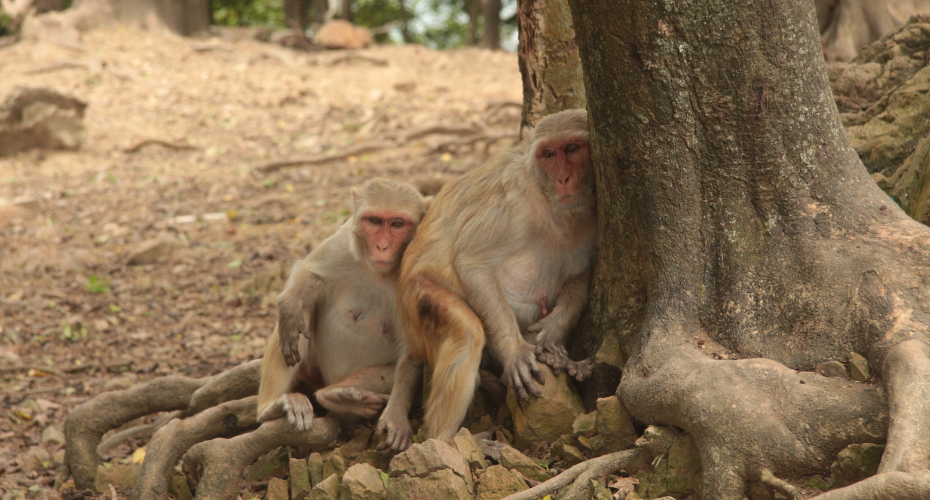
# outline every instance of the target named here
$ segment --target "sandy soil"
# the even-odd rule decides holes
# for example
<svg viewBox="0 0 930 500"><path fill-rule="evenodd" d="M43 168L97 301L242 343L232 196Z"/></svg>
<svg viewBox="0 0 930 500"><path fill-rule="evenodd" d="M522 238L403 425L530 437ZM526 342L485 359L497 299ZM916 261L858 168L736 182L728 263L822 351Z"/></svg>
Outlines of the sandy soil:
<svg viewBox="0 0 930 500"><path fill-rule="evenodd" d="M520 109L492 105L521 100L521 87L516 55L472 49L437 53L417 46L372 48L366 51L303 53L247 39L235 30L207 40L134 32L114 26L85 34L80 45L25 41L0 50L0 100L20 85L46 86L88 102L86 146L75 152L30 151L0 159L0 203L29 198L26 210L0 216L0 492L3 498L58 498L52 486L64 453L54 434L70 409L102 392L170 374L205 377L259 356L275 319L274 297L291 265L336 228L348 212L349 187L376 175L408 180L460 173L487 159L484 144L436 149L441 144L464 136L434 134L406 141L407 134L427 126L483 124L491 134L516 134ZM339 155L363 142L395 142L393 147L320 165L293 167L265 174L257 168L271 160ZM128 267L127 260L142 244L159 238L179 244L153 264ZM152 144L126 152L148 138L194 147L183 150ZM126 461L138 441L121 448L111 460Z"/></svg>

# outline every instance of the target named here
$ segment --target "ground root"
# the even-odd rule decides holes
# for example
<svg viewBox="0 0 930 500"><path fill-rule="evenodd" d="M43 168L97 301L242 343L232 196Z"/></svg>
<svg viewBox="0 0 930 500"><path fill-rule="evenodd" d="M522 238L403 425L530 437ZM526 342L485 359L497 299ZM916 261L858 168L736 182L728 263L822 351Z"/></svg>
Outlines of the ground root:
<svg viewBox="0 0 930 500"><path fill-rule="evenodd" d="M103 393L79 406L69 414L64 427L66 439L66 461L78 489L93 489L99 460L97 449L102 436L107 432L135 419L160 412L183 410L180 416L193 414L226 401L240 399L257 393L259 379L260 359L239 366L215 376L196 379L181 377L164 377L130 389Z"/></svg>
<svg viewBox="0 0 930 500"><path fill-rule="evenodd" d="M827 492L812 499L813 500L874 500L883 499L906 500L920 500L930 498L930 473L918 473L888 472L876 475L859 482L843 488Z"/></svg>
<svg viewBox="0 0 930 500"><path fill-rule="evenodd" d="M183 418L187 411L179 410L161 415L149 424L136 426L114 433L98 444L97 451L98 456L106 458L111 450L120 444L131 439L141 439L146 440L151 438L158 430L166 425L171 421L178 418Z"/></svg>
<svg viewBox="0 0 930 500"><path fill-rule="evenodd" d="M219 438L194 445L183 457L183 468L193 491L196 487L196 499L206 499L235 498L237 490L240 486L239 479L244 468L254 462L257 458L279 446L285 445L312 448L317 448L330 444L340 433L340 422L331 416L314 419L312 430L304 431L295 431L293 426L284 418L266 422L254 431L228 439Z"/></svg>
<svg viewBox="0 0 930 500"><path fill-rule="evenodd" d="M148 500L167 499L169 482L173 468L191 446L209 439L232 436L248 430L256 425L256 395L243 399L224 403L203 411L192 417L185 419L175 419L157 432L148 445L140 476L133 490L133 499L143 499Z"/></svg>
<svg viewBox="0 0 930 500"><path fill-rule="evenodd" d="M552 494L570 485L568 489L564 494L559 496L560 500L578 500L586 498L589 480L603 477L622 468L631 469L638 469L644 467L649 463L650 453L643 449L635 448L606 455L577 464L557 476L527 490L508 496L503 500L535 500Z"/></svg>

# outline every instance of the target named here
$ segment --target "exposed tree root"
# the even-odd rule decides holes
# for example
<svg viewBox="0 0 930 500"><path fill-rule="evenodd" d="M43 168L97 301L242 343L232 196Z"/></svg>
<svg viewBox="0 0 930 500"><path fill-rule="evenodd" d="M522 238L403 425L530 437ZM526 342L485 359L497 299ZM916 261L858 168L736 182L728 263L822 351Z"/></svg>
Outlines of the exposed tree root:
<svg viewBox="0 0 930 500"><path fill-rule="evenodd" d="M222 403L241 399L257 394L259 389L261 360L259 359L238 365L213 377L210 382L194 392L190 399L188 413L193 415Z"/></svg>
<svg viewBox="0 0 930 500"><path fill-rule="evenodd" d="M271 161L258 166L256 170L263 173L267 173L276 171L286 167L301 165L320 165L332 162L344 160L349 157L397 147L397 143L390 141L377 141L375 142L365 142L354 145L337 154L327 156L321 155L315 157L295 158Z"/></svg>
<svg viewBox="0 0 930 500"><path fill-rule="evenodd" d="M881 473L846 487L824 493L813 498L812 500L883 500L887 499L900 500L924 500L930 497L930 473L918 473L889 472Z"/></svg>
<svg viewBox="0 0 930 500"><path fill-rule="evenodd" d="M762 483L776 491L783 493L790 500L802 500L803 496L798 489L786 481L778 478L769 470L766 469L762 471L760 479Z"/></svg>
<svg viewBox="0 0 930 500"><path fill-rule="evenodd" d="M331 66L354 60L358 60L368 62L378 66L386 66L390 63L387 60L380 58L359 54L350 53L342 56L337 57L329 61L327 64Z"/></svg>
<svg viewBox="0 0 930 500"><path fill-rule="evenodd" d="M508 496L503 500L535 500L554 493L571 484L571 488L559 499L579 499L585 497L587 490L587 482L592 479L605 476L622 468L639 468L647 466L650 454L645 450L637 448L606 455L577 464L557 476L527 490Z"/></svg>
<svg viewBox="0 0 930 500"><path fill-rule="evenodd" d="M228 439L218 438L195 445L183 456L183 467L190 483L196 482L196 499L213 499L234 498L239 487L239 479L244 468L254 462L257 458L279 446L287 445L314 448L325 446L338 437L340 430L340 422L331 416L314 419L312 430L299 432L285 419L278 419L264 423L255 431Z"/></svg>
<svg viewBox="0 0 930 500"><path fill-rule="evenodd" d="M257 395L246 398L224 403L201 412L195 416L185 419L175 419L158 431L148 445L140 476L133 490L133 499L157 500L167 498L169 484L173 468L188 449L198 443L214 438L232 436L248 430L256 425L256 407Z"/></svg>
<svg viewBox="0 0 930 500"><path fill-rule="evenodd" d="M127 440L134 439L146 439L150 438L160 429L173 419L179 418L183 418L187 412L179 410L160 416L148 424L135 426L113 434L102 441L97 448L97 454L101 457L106 457L110 450Z"/></svg>
<svg viewBox="0 0 930 500"><path fill-rule="evenodd" d="M186 410L194 392L209 382L212 378L193 379L182 377L164 377L130 389L103 393L72 410L65 422L64 429L66 440L66 461L78 489L93 489L99 459L96 452L100 440L104 433L134 419L155 413L165 411Z"/></svg>
<svg viewBox="0 0 930 500"><path fill-rule="evenodd" d="M459 135L469 135L483 132L483 129L477 125L461 126L439 125L435 125L414 130L404 135L403 140L404 143L430 135L438 134Z"/></svg>
<svg viewBox="0 0 930 500"><path fill-rule="evenodd" d="M153 139L144 139L125 149L124 152L129 153L133 153L138 151L144 147L151 145L159 145L170 149L179 150L196 150L200 148L187 144L157 139Z"/></svg>

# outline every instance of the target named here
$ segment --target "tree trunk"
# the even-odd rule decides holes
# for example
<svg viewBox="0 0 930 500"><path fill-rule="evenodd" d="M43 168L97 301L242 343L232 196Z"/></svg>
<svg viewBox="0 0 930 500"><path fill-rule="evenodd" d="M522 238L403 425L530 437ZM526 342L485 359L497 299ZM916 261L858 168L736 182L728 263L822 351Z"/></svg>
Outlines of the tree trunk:
<svg viewBox="0 0 930 500"><path fill-rule="evenodd" d="M930 229L911 220L872 181L843 132L825 73L813 3L793 0L766 0L762 4L732 0L679 4L641 0L570 0L583 63L598 187L600 241L591 310L596 325L584 342L608 350L616 342L627 360L618 393L629 412L643 423L678 426L691 434L699 448L704 474L703 499L741 500L748 485L771 473L794 479L826 471L839 450L851 443L887 441L879 473L911 472L908 481L874 481L831 492L836 498L900 498L905 482L913 498L930 496L930 349L926 331L930 322ZM809 372L825 361L846 361L851 353L862 353L871 363L874 383L862 384Z"/></svg>
<svg viewBox="0 0 930 500"><path fill-rule="evenodd" d="M187 36L199 32L204 32L210 30L211 12L209 0L115 0L114 5L114 11L119 22L144 29L158 29L165 28L179 35Z"/></svg>
<svg viewBox="0 0 930 500"><path fill-rule="evenodd" d="M353 21L352 8L352 0L341 0L341 18L346 21L351 22Z"/></svg>
<svg viewBox="0 0 930 500"><path fill-rule="evenodd" d="M303 32L307 27L308 17L310 5L310 0L284 0L284 8L285 26L292 29L296 28Z"/></svg>
<svg viewBox="0 0 930 500"><path fill-rule="evenodd" d="M483 33L479 45L484 48L495 50L500 50L500 12L502 5L500 0L482 0Z"/></svg>
<svg viewBox="0 0 930 500"><path fill-rule="evenodd" d="M468 11L469 19L467 46L475 46L478 42L478 38L477 34L479 18L480 14L481 0L468 0L466 6Z"/></svg>
<svg viewBox="0 0 930 500"><path fill-rule="evenodd" d="M573 26L567 0L518 0L517 13L520 25L520 36L518 50L524 95L521 128L534 125L544 116L567 109L585 108L585 94L581 64Z"/></svg>

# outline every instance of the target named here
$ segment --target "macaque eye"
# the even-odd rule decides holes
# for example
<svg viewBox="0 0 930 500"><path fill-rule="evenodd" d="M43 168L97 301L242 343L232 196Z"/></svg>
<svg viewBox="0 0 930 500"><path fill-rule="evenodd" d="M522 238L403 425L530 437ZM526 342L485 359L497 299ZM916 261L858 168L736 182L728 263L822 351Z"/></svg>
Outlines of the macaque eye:
<svg viewBox="0 0 930 500"><path fill-rule="evenodd" d="M391 227L398 228L400 228L404 226L404 222L400 220L396 220L391 222Z"/></svg>
<svg viewBox="0 0 930 500"><path fill-rule="evenodd" d="M549 147L545 147L542 152L542 156L546 158L550 158L556 156L556 152L553 148Z"/></svg>
<svg viewBox="0 0 930 500"><path fill-rule="evenodd" d="M572 143L567 145L566 144L565 149L564 149L566 153L572 153L580 149L580 145Z"/></svg>
<svg viewBox="0 0 930 500"><path fill-rule="evenodd" d="M381 225L382 223L382 219L378 217L373 216L368 218L368 222L372 223L370 224Z"/></svg>

